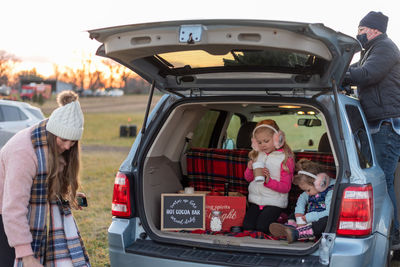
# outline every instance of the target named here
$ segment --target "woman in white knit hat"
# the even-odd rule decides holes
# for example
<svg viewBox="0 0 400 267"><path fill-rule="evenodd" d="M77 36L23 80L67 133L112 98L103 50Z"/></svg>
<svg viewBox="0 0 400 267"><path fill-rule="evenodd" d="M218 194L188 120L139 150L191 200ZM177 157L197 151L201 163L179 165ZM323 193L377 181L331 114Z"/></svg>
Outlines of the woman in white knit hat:
<svg viewBox="0 0 400 267"><path fill-rule="evenodd" d="M84 119L77 95L71 91L65 91L60 94L57 99L59 107L53 111L49 118L32 127L22 130L12 137L0 151L0 258L1 266L13 266L14 262L19 266L90 266L89 259L70 209L79 207L76 201L77 190L79 186L80 149L79 141L82 136Z"/></svg>

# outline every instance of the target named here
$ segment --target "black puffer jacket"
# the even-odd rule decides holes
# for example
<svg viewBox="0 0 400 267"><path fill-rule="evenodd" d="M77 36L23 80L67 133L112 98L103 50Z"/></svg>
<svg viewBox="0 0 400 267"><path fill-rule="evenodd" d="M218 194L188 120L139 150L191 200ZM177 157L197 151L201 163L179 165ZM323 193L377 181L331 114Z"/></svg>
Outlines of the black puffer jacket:
<svg viewBox="0 0 400 267"><path fill-rule="evenodd" d="M386 34L382 34L367 43L365 52L358 63L352 65L349 69L350 75L352 82L358 86L358 93L360 101L368 121L379 120L389 118L400 117L400 53L398 47L388 38Z"/></svg>

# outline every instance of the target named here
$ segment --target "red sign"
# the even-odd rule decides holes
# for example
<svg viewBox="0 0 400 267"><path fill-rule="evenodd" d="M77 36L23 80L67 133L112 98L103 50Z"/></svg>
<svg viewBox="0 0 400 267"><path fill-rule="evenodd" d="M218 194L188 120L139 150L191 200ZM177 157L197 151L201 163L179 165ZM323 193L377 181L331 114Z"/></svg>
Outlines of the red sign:
<svg viewBox="0 0 400 267"><path fill-rule="evenodd" d="M206 229L210 231L210 225L211 213L213 210L217 210L221 212L222 230L225 231L230 231L231 226L242 226L242 225L246 210L246 196L212 196L206 195Z"/></svg>

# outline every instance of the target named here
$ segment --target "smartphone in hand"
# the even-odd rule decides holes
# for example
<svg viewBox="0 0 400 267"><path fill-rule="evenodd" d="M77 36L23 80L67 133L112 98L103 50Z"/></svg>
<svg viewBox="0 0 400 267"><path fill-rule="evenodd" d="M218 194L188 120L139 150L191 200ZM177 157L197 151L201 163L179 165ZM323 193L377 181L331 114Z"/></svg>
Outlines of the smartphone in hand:
<svg viewBox="0 0 400 267"><path fill-rule="evenodd" d="M77 196L76 198L78 205L78 206L82 207L86 207L88 206L87 199L85 196Z"/></svg>

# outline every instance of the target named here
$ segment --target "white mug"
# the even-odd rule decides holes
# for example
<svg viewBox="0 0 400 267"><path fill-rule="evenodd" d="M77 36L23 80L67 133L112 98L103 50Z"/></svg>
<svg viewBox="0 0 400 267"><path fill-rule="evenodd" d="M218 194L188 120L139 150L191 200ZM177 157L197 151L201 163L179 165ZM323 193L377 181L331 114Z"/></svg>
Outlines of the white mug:
<svg viewBox="0 0 400 267"><path fill-rule="evenodd" d="M253 168L253 172L255 177L255 181L258 182L264 182L265 180L265 178L263 174L263 169L265 166L264 162L255 162L252 164Z"/></svg>

